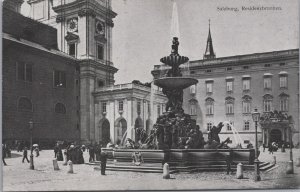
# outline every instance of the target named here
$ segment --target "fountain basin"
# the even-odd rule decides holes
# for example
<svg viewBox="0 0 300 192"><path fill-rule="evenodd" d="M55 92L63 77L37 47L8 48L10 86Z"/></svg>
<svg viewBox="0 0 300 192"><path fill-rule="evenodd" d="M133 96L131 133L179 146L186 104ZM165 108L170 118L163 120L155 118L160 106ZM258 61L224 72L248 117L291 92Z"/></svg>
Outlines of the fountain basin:
<svg viewBox="0 0 300 192"><path fill-rule="evenodd" d="M168 162L172 166L184 166L203 165L201 166L210 165L222 165L226 164L226 156L229 155L232 159L232 163L241 163L245 165L253 165L255 157L255 149L180 149L158 150L136 149L114 149L102 148L102 150L110 154L109 157L120 162L132 162L132 153L137 151L141 153L145 163L161 163Z"/></svg>
<svg viewBox="0 0 300 192"><path fill-rule="evenodd" d="M164 89L170 89L168 90L177 89L184 89L190 86L198 83L198 80L193 78L185 77L165 77L161 78L154 80L154 84Z"/></svg>
<svg viewBox="0 0 300 192"><path fill-rule="evenodd" d="M171 56L167 56L160 59L161 62L167 65L172 66L177 66L177 67L182 64L187 62L188 60L189 62L189 58L184 56L176 55L169 55Z"/></svg>

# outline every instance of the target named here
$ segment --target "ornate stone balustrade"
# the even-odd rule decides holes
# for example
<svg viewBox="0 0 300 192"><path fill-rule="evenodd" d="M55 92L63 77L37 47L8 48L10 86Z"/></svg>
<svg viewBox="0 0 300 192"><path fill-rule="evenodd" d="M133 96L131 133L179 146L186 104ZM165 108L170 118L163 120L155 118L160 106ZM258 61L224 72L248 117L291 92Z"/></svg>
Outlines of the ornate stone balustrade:
<svg viewBox="0 0 300 192"><path fill-rule="evenodd" d="M149 92L151 92L151 88L149 87L144 86L131 83L126 83L128 84L121 84L110 86L103 87L99 88L96 89L97 92L112 91L126 89L137 89ZM155 93L158 94L162 94L162 92L161 91L155 90Z"/></svg>

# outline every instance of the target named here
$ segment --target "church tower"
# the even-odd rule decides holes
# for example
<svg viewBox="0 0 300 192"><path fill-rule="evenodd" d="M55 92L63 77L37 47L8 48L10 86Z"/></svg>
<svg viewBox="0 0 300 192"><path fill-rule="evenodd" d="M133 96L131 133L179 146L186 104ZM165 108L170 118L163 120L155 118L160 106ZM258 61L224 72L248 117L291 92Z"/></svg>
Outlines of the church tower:
<svg viewBox="0 0 300 192"><path fill-rule="evenodd" d="M29 0L28 2L31 6L31 18L53 26L57 29L58 45L58 49L78 59L79 67L78 72L80 75L80 120L81 142L87 142L94 141L96 125L94 112L95 106L93 93L97 88L114 84L114 75L117 71L112 62L112 29L114 25L113 20L117 14L111 10L111 0Z"/></svg>
<svg viewBox="0 0 300 192"><path fill-rule="evenodd" d="M214 52L212 40L211 36L210 27L210 19L209 22L209 30L207 42L205 54L204 53L203 59L214 59L216 56Z"/></svg>

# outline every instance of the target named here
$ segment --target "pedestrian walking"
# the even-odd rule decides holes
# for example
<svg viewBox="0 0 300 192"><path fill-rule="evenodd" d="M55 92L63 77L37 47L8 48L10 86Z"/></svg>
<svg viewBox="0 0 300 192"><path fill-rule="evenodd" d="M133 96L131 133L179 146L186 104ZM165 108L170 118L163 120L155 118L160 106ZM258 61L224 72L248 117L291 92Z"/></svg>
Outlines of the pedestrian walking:
<svg viewBox="0 0 300 192"><path fill-rule="evenodd" d="M231 155L226 155L226 166L227 164L226 174L229 175L230 171L232 173L233 172L231 168L232 160L232 159Z"/></svg>
<svg viewBox="0 0 300 192"><path fill-rule="evenodd" d="M273 146L271 145L269 145L269 154L273 154Z"/></svg>
<svg viewBox="0 0 300 192"><path fill-rule="evenodd" d="M94 161L95 161L95 150L93 146L91 145L89 149L89 154L90 158L89 156L89 162Z"/></svg>
<svg viewBox="0 0 300 192"><path fill-rule="evenodd" d="M3 143L2 146L2 160L5 167L7 165L5 161L6 153L5 145Z"/></svg>
<svg viewBox="0 0 300 192"><path fill-rule="evenodd" d="M54 156L55 154L54 158L58 158L57 157L59 150L59 144L57 142L56 145L54 148Z"/></svg>
<svg viewBox="0 0 300 192"><path fill-rule="evenodd" d="M106 166L107 160L107 153L103 151L103 153L102 151L100 156L101 166L101 175L105 175Z"/></svg>
<svg viewBox="0 0 300 192"><path fill-rule="evenodd" d="M40 156L39 155L39 148L37 147L35 147L34 152L35 150L36 157Z"/></svg>
<svg viewBox="0 0 300 192"><path fill-rule="evenodd" d="M264 143L263 146L263 152L265 152L266 145Z"/></svg>
<svg viewBox="0 0 300 192"><path fill-rule="evenodd" d="M27 154L27 150L28 150L26 146L23 151L23 156L22 163L24 163L25 158L29 164L30 161L28 159Z"/></svg>

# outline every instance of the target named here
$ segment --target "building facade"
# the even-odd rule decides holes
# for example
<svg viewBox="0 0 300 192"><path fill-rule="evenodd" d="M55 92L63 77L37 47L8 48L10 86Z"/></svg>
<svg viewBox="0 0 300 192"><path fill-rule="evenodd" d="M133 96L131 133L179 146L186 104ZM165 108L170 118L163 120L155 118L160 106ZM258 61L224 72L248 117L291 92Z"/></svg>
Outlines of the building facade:
<svg viewBox="0 0 300 192"><path fill-rule="evenodd" d="M55 28L46 25L23 16L14 10L17 6L13 6L9 7L4 4L3 13L3 57L2 68L3 72L2 109L2 133L3 139L9 143L16 140L30 141L31 134L29 122L33 121L33 128L32 132L33 142L48 144L58 140L64 140L71 141L80 139L79 119L78 116L80 108L79 97L80 91L79 82L80 78L79 73L79 66L76 59L68 55L58 51L56 38L57 34ZM10 5L13 3L22 3L22 1L17 1L9 0Z"/></svg>
<svg viewBox="0 0 300 192"><path fill-rule="evenodd" d="M97 88L93 94L95 98L95 126L96 128L95 141L102 141L106 143L110 139L114 144L119 142L123 143L126 138L136 139L136 128L142 128L149 134L151 129L157 118L160 115L165 111L165 103L168 101L161 91L145 86L132 83L128 84L121 84L108 87Z"/></svg>
<svg viewBox="0 0 300 192"><path fill-rule="evenodd" d="M203 60L190 61L182 69L184 76L192 77L198 80L198 84L192 86L184 91L184 111L195 118L202 131L206 136L212 127L220 122L226 123L220 134L221 140L225 140L229 136L233 145L240 143L247 145L249 143L255 144L255 124L252 119L252 113L256 107L262 116L276 111L288 116L292 116L292 120L281 122L277 118L271 123L262 123L258 128L258 139L260 143L268 144L274 141L278 142L282 141L289 142L291 137L294 144L299 143L299 49L295 49L251 54L217 58L214 52L210 30L209 28L209 34L206 49ZM164 75L167 67L162 65L156 65L151 73L157 78Z"/></svg>
<svg viewBox="0 0 300 192"><path fill-rule="evenodd" d="M111 4L110 0L32 0L28 1L31 7L31 17L35 20L51 25L57 29L57 43L59 50L68 54L78 59L80 74L80 137L82 142L87 142L94 141L96 131L95 122L95 100L93 93L97 88L105 86L110 86L114 84L114 75L117 71L111 60L112 56L112 29L114 24L112 19L117 15L111 9Z"/></svg>

